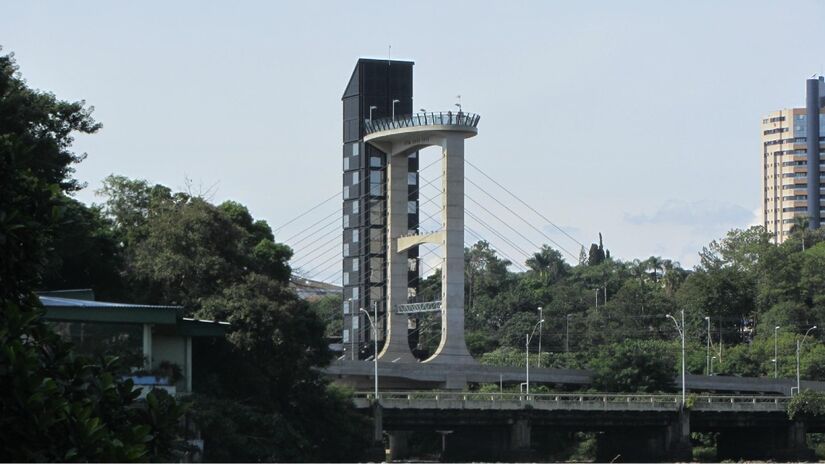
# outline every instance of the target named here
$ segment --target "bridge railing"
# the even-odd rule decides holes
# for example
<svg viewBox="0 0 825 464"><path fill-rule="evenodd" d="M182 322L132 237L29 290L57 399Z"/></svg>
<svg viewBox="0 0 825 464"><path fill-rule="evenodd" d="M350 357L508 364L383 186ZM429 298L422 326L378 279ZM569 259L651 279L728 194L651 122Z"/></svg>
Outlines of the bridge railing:
<svg viewBox="0 0 825 464"><path fill-rule="evenodd" d="M410 391L406 392L379 392L380 400L415 400L448 401L523 402L527 401L537 403L545 402L566 403L612 403L677 404L681 402L681 394L623 394L601 393L544 393L527 395L523 393L473 392ZM711 407L732 404L740 404L785 405L790 401L790 397L768 396L700 395L693 395L690 400L699 408L709 404ZM354 399L374 400L374 394L370 392L357 392Z"/></svg>
<svg viewBox="0 0 825 464"><path fill-rule="evenodd" d="M393 118L370 119L364 120L364 125L365 135L388 130L421 126L438 125L455 125L476 128L481 116L473 113L446 111L448 112L430 112L416 113L408 115L400 115Z"/></svg>

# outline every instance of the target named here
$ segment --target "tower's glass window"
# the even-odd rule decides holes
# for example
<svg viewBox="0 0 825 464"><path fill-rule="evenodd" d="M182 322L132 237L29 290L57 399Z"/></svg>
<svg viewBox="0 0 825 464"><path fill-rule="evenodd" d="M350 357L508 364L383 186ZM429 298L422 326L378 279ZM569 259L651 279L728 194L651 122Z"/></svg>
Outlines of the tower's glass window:
<svg viewBox="0 0 825 464"><path fill-rule="evenodd" d="M416 185L417 183L417 174L415 173L408 173L408 185Z"/></svg>
<svg viewBox="0 0 825 464"><path fill-rule="evenodd" d="M417 211L417 205L415 201L409 201L407 210L408 214L415 214Z"/></svg>
<svg viewBox="0 0 825 464"><path fill-rule="evenodd" d="M358 201L354 201L353 203L352 201L352 211L351 209L352 214L358 214L359 212L359 203Z"/></svg>
<svg viewBox="0 0 825 464"><path fill-rule="evenodd" d="M357 243L359 240L359 231L358 229L354 229L352 232L352 242Z"/></svg>
<svg viewBox="0 0 825 464"><path fill-rule="evenodd" d="M382 167L382 165L381 158L377 156L371 156L370 161L370 166L378 168Z"/></svg>
<svg viewBox="0 0 825 464"><path fill-rule="evenodd" d="M370 171L370 194L373 196L380 196L383 194L382 183L382 176L380 171Z"/></svg>

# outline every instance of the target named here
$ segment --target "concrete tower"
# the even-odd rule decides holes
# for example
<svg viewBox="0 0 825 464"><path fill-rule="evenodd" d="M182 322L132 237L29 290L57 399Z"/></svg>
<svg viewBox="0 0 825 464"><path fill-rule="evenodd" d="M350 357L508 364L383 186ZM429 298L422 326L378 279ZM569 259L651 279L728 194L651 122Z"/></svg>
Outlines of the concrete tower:
<svg viewBox="0 0 825 464"><path fill-rule="evenodd" d="M378 359L391 362L415 362L410 350L408 339L408 313L424 310L440 309L442 316L442 330L440 343L434 354L423 362L462 364L474 362L466 347L464 330L464 140L477 134L478 114L444 112L440 113L422 113L365 121L364 143L373 145L387 155L387 330L385 343ZM409 155L429 146L440 146L442 150L442 206L441 229L430 233L418 233L411 230L407 221L408 196L407 183ZM440 244L443 256L441 301L408 304L408 268L407 251L423 243Z"/></svg>

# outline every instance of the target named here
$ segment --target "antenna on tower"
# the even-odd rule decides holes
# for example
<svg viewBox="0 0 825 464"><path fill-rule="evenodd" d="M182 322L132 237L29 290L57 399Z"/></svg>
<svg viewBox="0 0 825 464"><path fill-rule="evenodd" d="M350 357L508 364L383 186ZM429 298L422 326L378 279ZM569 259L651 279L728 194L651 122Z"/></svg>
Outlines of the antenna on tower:
<svg viewBox="0 0 825 464"><path fill-rule="evenodd" d="M388 65L391 65L391 45L392 44L388 45Z"/></svg>
<svg viewBox="0 0 825 464"><path fill-rule="evenodd" d="M455 106L458 107L460 113L462 111L461 96L462 95L458 95L456 96L457 100L457 103L455 103Z"/></svg>

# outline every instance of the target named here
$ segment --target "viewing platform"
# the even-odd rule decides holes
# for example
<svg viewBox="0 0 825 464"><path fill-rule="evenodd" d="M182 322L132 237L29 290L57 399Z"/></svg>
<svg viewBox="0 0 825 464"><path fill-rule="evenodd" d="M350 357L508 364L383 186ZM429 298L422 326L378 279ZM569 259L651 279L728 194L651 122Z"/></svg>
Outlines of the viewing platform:
<svg viewBox="0 0 825 464"><path fill-rule="evenodd" d="M446 111L448 112L425 112L380 119L368 119L364 121L365 140L368 140L370 135L401 129L420 128L438 128L442 129L467 131L477 133L476 129L481 116L473 113Z"/></svg>

